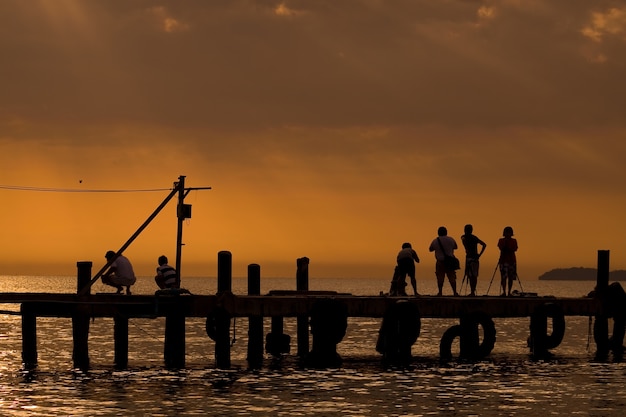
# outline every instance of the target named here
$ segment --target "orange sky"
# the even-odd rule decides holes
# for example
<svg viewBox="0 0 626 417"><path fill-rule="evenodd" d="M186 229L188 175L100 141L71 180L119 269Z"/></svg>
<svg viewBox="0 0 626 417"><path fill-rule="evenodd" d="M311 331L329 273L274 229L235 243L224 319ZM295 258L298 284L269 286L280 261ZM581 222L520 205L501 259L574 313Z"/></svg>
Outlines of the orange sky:
<svg viewBox="0 0 626 417"><path fill-rule="evenodd" d="M215 275L217 251L232 251L235 275L245 276L248 263L260 263L264 276L293 276L297 257L311 257L310 276L390 277L401 242L410 241L422 259L417 274L424 279L433 275L434 259L427 249L441 224L459 241L465 224L470 222L488 247L483 259L483 279L489 279L497 262L496 244L504 226L511 225L519 242L519 277L531 279L552 268L576 266L595 267L598 249L611 249L611 269L625 268L626 102L626 1L388 1L135 1L12 0L0 2L0 84L0 146L3 156L0 185L85 190L167 189L183 174L189 187L213 187L210 191L192 191L185 201L192 206L192 217L184 224L183 275ZM77 260L93 260L95 273L104 263L104 252L120 248L166 196L168 191L111 193L19 191L1 188L0 224L3 238L1 261L4 274L75 274ZM172 202L126 252L140 275L152 275L159 255L175 256L176 210Z"/></svg>

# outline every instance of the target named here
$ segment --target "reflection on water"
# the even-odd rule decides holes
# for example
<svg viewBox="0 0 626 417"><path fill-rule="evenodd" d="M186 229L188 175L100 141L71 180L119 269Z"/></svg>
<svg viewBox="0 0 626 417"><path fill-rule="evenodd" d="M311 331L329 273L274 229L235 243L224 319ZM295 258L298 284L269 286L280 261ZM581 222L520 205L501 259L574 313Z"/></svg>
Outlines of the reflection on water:
<svg viewBox="0 0 626 417"><path fill-rule="evenodd" d="M214 369L214 343L206 336L203 319L187 319L187 369L175 371L163 369L163 319L131 319L129 325L129 369L122 371L113 369L113 323L111 319L98 318L91 322L89 351L93 368L85 373L71 369L72 336L70 319L41 318L37 319L39 367L30 373L21 370L21 324L19 316L2 315L0 322L0 406L3 415L23 416L110 415L186 416L220 415L325 416L429 416L524 416L547 415L622 416L626 407L626 365L619 363L593 363L594 343L589 344L589 320L585 317L569 317L564 340L550 361L530 361L526 344L528 319L496 319L497 339L494 350L487 360L474 363L438 363L439 338L456 320L427 319L422 321L422 333L413 348L414 361L406 368L384 367L374 349L380 320L368 318L349 318L347 335L337 348L344 360L340 369L304 369L293 355L273 360L267 356L262 370L247 370L247 321L239 318L236 323L236 341L232 349L232 370ZM387 284L353 282L351 286L368 292ZM295 320L286 318L285 332L292 335L292 352L295 348ZM590 283L574 283L567 291L584 294ZM65 285L62 281L54 281L54 286ZM195 292L203 291L199 283ZM146 284L145 294L152 289ZM264 328L269 331L269 318ZM529 287L541 285L525 283Z"/></svg>

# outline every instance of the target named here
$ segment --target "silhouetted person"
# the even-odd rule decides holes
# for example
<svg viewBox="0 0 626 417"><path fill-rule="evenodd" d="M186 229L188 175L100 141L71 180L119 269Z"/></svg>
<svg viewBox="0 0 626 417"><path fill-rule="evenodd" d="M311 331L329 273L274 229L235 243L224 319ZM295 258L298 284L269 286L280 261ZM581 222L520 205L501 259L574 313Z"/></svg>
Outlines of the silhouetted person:
<svg viewBox="0 0 626 417"><path fill-rule="evenodd" d="M471 224L467 224L464 228L464 233L461 237L462 242L466 252L465 275L468 279L470 286L470 296L475 296L478 276L479 272L479 259L486 248L486 243L473 234L473 227ZM478 250L478 245L482 246L480 253Z"/></svg>
<svg viewBox="0 0 626 417"><path fill-rule="evenodd" d="M126 287L126 294L131 295L130 287L137 281L131 264L129 259L120 254L116 259L116 252L112 251L109 251L104 255L108 262L113 261L106 273L103 274L102 278L102 282L107 285L117 288L117 294L121 294L124 286Z"/></svg>
<svg viewBox="0 0 626 417"><path fill-rule="evenodd" d="M402 248L397 256L397 265L394 272L394 276L392 282L392 288L389 295L407 295L405 289L406 285L406 276L409 276L414 291L414 295L418 296L416 279L415 262L419 263L420 261L417 254L410 243L403 243Z"/></svg>
<svg viewBox="0 0 626 417"><path fill-rule="evenodd" d="M512 227L508 226L503 229L503 237L498 240L498 247L500 250L499 265L501 276L501 287L502 291L501 296L511 295L512 283L517 278L516 265L516 252L518 248L517 240L513 236L513 231ZM508 285L508 292L507 289L507 283Z"/></svg>
<svg viewBox="0 0 626 417"><path fill-rule="evenodd" d="M443 226L438 228L438 237L431 242L429 249L430 252L434 252L436 263L435 272L438 288L438 296L442 296L442 290L445 276L447 276L455 296L458 296L456 285L456 270L446 267L445 259L446 255L450 256L454 256L454 250L458 248L456 241L451 237L447 235L447 229Z"/></svg>
<svg viewBox="0 0 626 417"><path fill-rule="evenodd" d="M158 263L160 265L156 268L156 272L155 281L160 289L171 288L180 288L180 281L176 269L168 265L168 258L163 255L158 258Z"/></svg>

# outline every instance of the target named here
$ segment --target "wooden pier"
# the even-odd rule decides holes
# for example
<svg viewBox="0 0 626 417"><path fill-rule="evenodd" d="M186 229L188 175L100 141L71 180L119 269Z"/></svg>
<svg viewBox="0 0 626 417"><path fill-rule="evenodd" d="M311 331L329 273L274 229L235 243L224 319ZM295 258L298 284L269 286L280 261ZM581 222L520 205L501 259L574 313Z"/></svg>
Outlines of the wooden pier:
<svg viewBox="0 0 626 417"><path fill-rule="evenodd" d="M417 338L423 318L458 318L460 324L452 327L441 337L441 359L448 359L450 344L457 336L460 340L461 355L467 358L481 358L489 354L495 342L495 328L491 319L505 317L530 317L529 349L532 354L542 356L561 342L565 316L595 316L594 337L597 347L597 358L606 359L611 351L615 359L621 359L626 315L626 295L619 285L608 285L608 251L598 251L598 281L595 295L581 298L526 296L507 297L491 296L467 297L446 297L424 296L416 297L356 296L328 291L308 291L308 258L298 259L297 291L273 291L266 295L260 295L260 266L249 265L248 295L236 295L231 292L230 252L218 253L218 293L213 295L193 295L180 290L161 290L152 295L91 294L83 288L91 279L91 262L78 262L78 290L76 294L20 293L0 293L0 303L21 304L23 361L26 368L37 365L37 317L72 318L74 346L73 351L74 367L84 369L89 368L89 346L88 339L90 319L96 317L114 318L115 366L125 368L128 363L128 319L165 317L164 363L169 368L185 367L185 321L187 317L206 318L207 336L214 340L216 367L230 368L231 318L249 317L248 360L251 366L261 366L264 354L279 355L289 352L290 336L283 334L283 318L297 317L297 355L315 366L333 366L340 363L335 347L345 335L348 317L365 317L382 318L377 348L386 361L405 361L410 359L410 349ZM271 331L265 335L262 318L271 318ZM614 319L613 335L609 337L608 318ZM314 346L308 347L311 334ZM483 330L482 341L479 335L480 326Z"/></svg>

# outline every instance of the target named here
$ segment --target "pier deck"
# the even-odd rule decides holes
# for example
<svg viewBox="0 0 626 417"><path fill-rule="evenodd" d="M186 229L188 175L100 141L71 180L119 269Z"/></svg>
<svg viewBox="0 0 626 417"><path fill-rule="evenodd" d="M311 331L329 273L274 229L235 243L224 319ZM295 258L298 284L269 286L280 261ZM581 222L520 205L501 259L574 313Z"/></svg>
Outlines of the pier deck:
<svg viewBox="0 0 626 417"><path fill-rule="evenodd" d="M346 305L348 317L382 317L389 306L403 299L417 306L422 318L457 318L472 311L481 311L492 317L529 317L538 306L547 303L559 304L565 316L594 316L601 313L601 303L595 298L569 298L546 296L519 296L509 297L489 296L467 297L444 297L429 296L411 297L357 296L329 292L317 293L293 291L289 294L285 292L278 295L236 295L228 292L216 295L132 295L98 294L82 296L73 294L27 293L0 293L0 304L28 304L36 316L61 317L72 317L77 305L87 306L91 317L113 317L122 313L128 317L164 317L175 308L187 317L205 317L218 306L225 308L232 317L248 317L252 316L273 317L294 317L310 315L313 306L317 300L331 298Z"/></svg>

